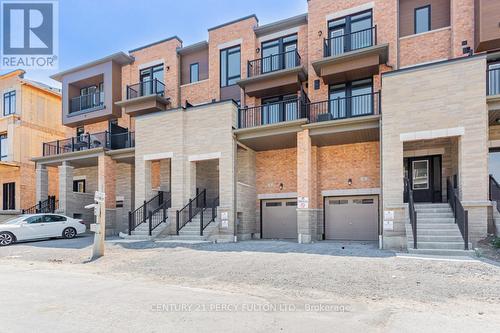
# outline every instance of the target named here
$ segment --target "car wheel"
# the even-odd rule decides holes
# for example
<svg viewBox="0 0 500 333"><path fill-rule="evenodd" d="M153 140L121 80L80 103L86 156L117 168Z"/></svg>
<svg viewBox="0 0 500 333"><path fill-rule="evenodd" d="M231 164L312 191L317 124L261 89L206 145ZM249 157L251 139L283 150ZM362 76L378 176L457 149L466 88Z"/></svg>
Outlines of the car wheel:
<svg viewBox="0 0 500 333"><path fill-rule="evenodd" d="M75 237L76 237L77 233L76 229L70 227L63 230L63 235L62 233L63 238L67 239L71 239Z"/></svg>
<svg viewBox="0 0 500 333"><path fill-rule="evenodd" d="M7 246L12 244L15 240L15 239L14 235L8 232L1 232L0 235L0 246Z"/></svg>

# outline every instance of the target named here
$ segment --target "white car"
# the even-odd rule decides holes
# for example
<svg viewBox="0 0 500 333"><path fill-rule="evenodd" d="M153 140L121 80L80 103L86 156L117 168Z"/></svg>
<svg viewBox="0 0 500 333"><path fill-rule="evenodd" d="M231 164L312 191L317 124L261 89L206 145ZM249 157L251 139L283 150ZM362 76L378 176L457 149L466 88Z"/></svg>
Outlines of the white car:
<svg viewBox="0 0 500 333"><path fill-rule="evenodd" d="M6 246L18 241L32 240L39 239L57 237L62 237L68 239L73 238L86 231L86 226L82 220L71 218L63 215L55 214L31 214L29 215L23 215L8 221L0 225L0 246Z"/></svg>

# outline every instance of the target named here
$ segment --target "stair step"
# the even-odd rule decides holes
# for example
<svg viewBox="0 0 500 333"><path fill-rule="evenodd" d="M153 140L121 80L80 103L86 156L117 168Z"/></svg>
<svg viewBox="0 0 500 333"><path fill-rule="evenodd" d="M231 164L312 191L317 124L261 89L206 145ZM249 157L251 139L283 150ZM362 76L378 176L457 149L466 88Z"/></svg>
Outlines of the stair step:
<svg viewBox="0 0 500 333"><path fill-rule="evenodd" d="M417 218L417 224L426 223L446 223L455 224L455 220L454 218L446 217L430 217L420 218L418 215Z"/></svg>
<svg viewBox="0 0 500 333"><path fill-rule="evenodd" d="M448 212L417 212L417 220L424 219L443 218L449 218L454 219L454 216L452 212L450 211Z"/></svg>
<svg viewBox="0 0 500 333"><path fill-rule="evenodd" d="M464 250L464 243L463 241L459 242L426 242L418 240L417 245L418 249L447 249ZM413 241L408 241L408 245L407 243L408 248L412 248L413 246ZM470 249L471 248L471 244L469 244Z"/></svg>
<svg viewBox="0 0 500 333"><path fill-rule="evenodd" d="M444 235L424 234L419 234L418 232L417 237L418 242L462 242L463 244L463 239L460 233L457 234L459 235ZM410 238L412 242L412 236L408 237Z"/></svg>
<svg viewBox="0 0 500 333"><path fill-rule="evenodd" d="M457 225L454 223L438 223L434 222L428 223L418 223L417 221L417 231L421 229L427 229L446 230L444 229L452 230L457 229ZM409 227L411 228L411 224Z"/></svg>
<svg viewBox="0 0 500 333"><path fill-rule="evenodd" d="M411 254L429 255L450 256L472 256L475 252L470 250L469 251L452 249L418 249L408 248L408 252Z"/></svg>
<svg viewBox="0 0 500 333"><path fill-rule="evenodd" d="M416 203L415 206L415 208L448 208L450 207L448 203Z"/></svg>
<svg viewBox="0 0 500 333"><path fill-rule="evenodd" d="M206 241L208 238L208 236L192 236L178 235L180 236L172 235L174 236L169 236L163 237L160 239L178 240L184 240L201 241Z"/></svg>

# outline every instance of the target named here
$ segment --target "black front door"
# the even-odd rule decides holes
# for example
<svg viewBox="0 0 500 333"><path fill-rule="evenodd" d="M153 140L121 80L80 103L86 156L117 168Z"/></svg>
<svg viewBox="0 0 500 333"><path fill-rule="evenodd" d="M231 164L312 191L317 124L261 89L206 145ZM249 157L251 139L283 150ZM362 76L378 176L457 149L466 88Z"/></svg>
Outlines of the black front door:
<svg viewBox="0 0 500 333"><path fill-rule="evenodd" d="M3 186L3 210L15 210L15 183L4 183Z"/></svg>
<svg viewBox="0 0 500 333"><path fill-rule="evenodd" d="M442 201L442 188L441 161L441 156L428 156L424 157L405 158L405 173L409 180L413 190L414 202L431 202L433 203Z"/></svg>

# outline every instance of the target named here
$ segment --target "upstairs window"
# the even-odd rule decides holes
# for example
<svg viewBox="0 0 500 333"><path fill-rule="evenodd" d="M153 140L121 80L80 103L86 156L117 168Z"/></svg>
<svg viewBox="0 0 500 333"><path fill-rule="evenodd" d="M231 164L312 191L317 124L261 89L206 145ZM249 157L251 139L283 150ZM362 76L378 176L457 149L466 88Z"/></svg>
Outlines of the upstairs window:
<svg viewBox="0 0 500 333"><path fill-rule="evenodd" d="M414 19L415 25L415 34L426 32L431 30L431 7L432 6L428 5L427 6L421 7L415 9Z"/></svg>
<svg viewBox="0 0 500 333"><path fill-rule="evenodd" d="M195 63L190 65L190 83L194 83L199 81L199 63Z"/></svg>
<svg viewBox="0 0 500 333"><path fill-rule="evenodd" d="M164 68L163 64L158 65L140 70L140 96L145 96L154 94L163 95L165 90L164 83Z"/></svg>
<svg viewBox="0 0 500 333"><path fill-rule="evenodd" d="M7 136L6 134L2 134L1 136L0 134L0 160L3 161L7 160L8 154L8 141Z"/></svg>
<svg viewBox="0 0 500 333"><path fill-rule="evenodd" d="M16 108L16 92L14 91L9 91L11 92L4 93L4 101L3 105L4 109L4 116L15 114Z"/></svg>
<svg viewBox="0 0 500 333"><path fill-rule="evenodd" d="M220 77L221 81L220 86L223 87L234 85L240 79L241 75L241 68L240 45L235 47L229 48L221 51L220 56Z"/></svg>

